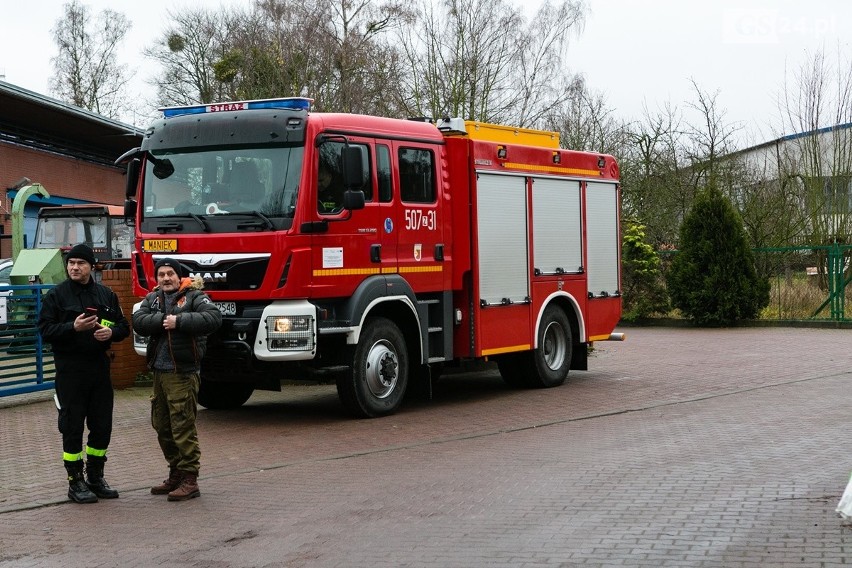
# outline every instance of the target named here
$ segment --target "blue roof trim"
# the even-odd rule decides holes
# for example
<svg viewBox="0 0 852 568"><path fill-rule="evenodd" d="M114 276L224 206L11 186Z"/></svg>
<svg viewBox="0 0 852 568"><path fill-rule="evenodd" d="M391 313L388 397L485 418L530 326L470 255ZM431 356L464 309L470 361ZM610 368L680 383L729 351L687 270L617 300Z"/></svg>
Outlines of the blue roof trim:
<svg viewBox="0 0 852 568"><path fill-rule="evenodd" d="M845 123L821 128L806 132L787 135L780 138L779 141L787 141L809 136L831 132L836 130L838 131L847 129L852 127L852 123Z"/></svg>
<svg viewBox="0 0 852 568"><path fill-rule="evenodd" d="M730 156L734 156L762 148L779 144L785 142L807 137L831 132L844 130L852 128L852 123L844 123L804 132L786 135L776 139L751 146L728 154Z"/></svg>
<svg viewBox="0 0 852 568"><path fill-rule="evenodd" d="M39 195L34 195L27 201L26 206L42 206L55 205L78 204L86 204L93 203L95 202L71 198L52 196L46 199ZM18 190L9 190L7 194L9 198L14 199L18 192Z"/></svg>

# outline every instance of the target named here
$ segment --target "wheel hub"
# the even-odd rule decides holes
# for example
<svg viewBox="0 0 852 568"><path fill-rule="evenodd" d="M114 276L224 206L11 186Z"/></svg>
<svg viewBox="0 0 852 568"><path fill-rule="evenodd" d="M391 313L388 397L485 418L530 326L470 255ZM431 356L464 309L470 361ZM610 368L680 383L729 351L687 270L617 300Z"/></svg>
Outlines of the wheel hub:
<svg viewBox="0 0 852 568"><path fill-rule="evenodd" d="M398 371L399 365L396 353L384 342L377 342L370 350L366 362L366 383L372 394L378 398L384 398L390 395L395 389L398 379Z"/></svg>
<svg viewBox="0 0 852 568"><path fill-rule="evenodd" d="M543 348L544 360L550 370L557 370L564 364L567 353L567 344L568 340L567 335L561 325L555 322L551 322L547 327L544 333L542 350Z"/></svg>

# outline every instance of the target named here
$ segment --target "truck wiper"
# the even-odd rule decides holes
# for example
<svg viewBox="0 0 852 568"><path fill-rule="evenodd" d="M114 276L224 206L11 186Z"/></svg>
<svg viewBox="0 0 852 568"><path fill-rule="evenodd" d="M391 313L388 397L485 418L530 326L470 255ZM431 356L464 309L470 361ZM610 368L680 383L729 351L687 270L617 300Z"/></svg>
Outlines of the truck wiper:
<svg viewBox="0 0 852 568"><path fill-rule="evenodd" d="M210 232L209 226L205 220L200 216L194 213L189 212L188 215L200 224L204 232Z"/></svg>
<svg viewBox="0 0 852 568"><path fill-rule="evenodd" d="M187 212L185 213L177 214L163 215L156 217L157 219L176 218L181 218L190 217L198 223L206 233L211 231L206 221L200 216L194 213Z"/></svg>
<svg viewBox="0 0 852 568"><path fill-rule="evenodd" d="M267 229L274 229L275 227L274 223L264 214L259 211L253 210L249 210L245 211L240 211L235 214L244 214L258 217L264 221Z"/></svg>

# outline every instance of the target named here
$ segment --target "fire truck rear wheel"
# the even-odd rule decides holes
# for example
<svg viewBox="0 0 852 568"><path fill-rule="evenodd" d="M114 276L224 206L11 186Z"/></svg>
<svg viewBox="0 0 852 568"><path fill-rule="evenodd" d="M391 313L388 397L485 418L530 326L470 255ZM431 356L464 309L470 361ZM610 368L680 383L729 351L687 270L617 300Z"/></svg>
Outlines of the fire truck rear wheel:
<svg viewBox="0 0 852 568"><path fill-rule="evenodd" d="M367 319L362 330L358 344L354 347L350 370L339 377L337 381L337 389L339 397L345 408L354 416L371 418L392 414L397 410L403 399L408 382L409 367L407 347L404 337L395 323L383 317L375 317Z"/></svg>
<svg viewBox="0 0 852 568"><path fill-rule="evenodd" d="M525 388L529 386L524 373L524 366L526 365L527 353L510 353L497 358L497 364L500 374L503 379L510 387L517 388Z"/></svg>
<svg viewBox="0 0 852 568"><path fill-rule="evenodd" d="M561 385L566 380L570 366L573 347L570 322L564 311L556 306L549 306L543 314L539 329L538 348L534 350L504 355L497 359L498 368L502 377L507 384L516 388L547 388Z"/></svg>
<svg viewBox="0 0 852 568"><path fill-rule="evenodd" d="M545 310L539 327L538 348L531 352L532 365L529 370L528 381L530 386L538 388L547 388L562 385L565 381L569 372L572 356L573 342L570 323L567 316L563 310L557 306L551 305Z"/></svg>

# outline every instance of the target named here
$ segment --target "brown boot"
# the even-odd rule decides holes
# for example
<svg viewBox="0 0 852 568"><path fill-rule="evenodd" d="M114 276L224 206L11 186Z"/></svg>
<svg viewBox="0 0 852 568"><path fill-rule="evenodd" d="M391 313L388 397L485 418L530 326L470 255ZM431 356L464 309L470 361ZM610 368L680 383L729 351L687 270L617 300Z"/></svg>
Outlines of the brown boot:
<svg viewBox="0 0 852 568"><path fill-rule="evenodd" d="M182 474L175 468L170 468L169 477L160 484L151 488L150 493L156 495L165 495L177 489L180 485Z"/></svg>
<svg viewBox="0 0 852 568"><path fill-rule="evenodd" d="M180 472L182 477L179 486L168 494L168 501L181 501L186 500L200 496L200 492L197 482L197 473L185 472Z"/></svg>

